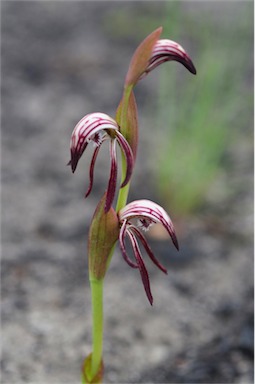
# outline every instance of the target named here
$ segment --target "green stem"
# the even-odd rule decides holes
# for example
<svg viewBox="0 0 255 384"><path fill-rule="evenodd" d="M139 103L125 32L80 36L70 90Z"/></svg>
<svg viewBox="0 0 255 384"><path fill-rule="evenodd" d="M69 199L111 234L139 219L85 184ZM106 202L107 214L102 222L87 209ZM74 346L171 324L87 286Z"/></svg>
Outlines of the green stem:
<svg viewBox="0 0 255 384"><path fill-rule="evenodd" d="M116 212L120 212L118 211L125 206L127 201L130 185L130 181L127 185L119 190L118 198L116 206ZM122 157L122 175L125 175L126 171L126 160L123 154Z"/></svg>
<svg viewBox="0 0 255 384"><path fill-rule="evenodd" d="M102 359L103 343L103 283L103 279L100 280L90 277L91 294L92 302L92 316L93 326L92 343L93 341L92 350L91 370L90 374L92 379L96 374L100 367Z"/></svg>
<svg viewBox="0 0 255 384"><path fill-rule="evenodd" d="M91 368L89 374L91 380L97 373L100 368L102 360L103 344L103 284L104 280L102 279L98 280L90 276L91 295L92 305L92 321L93 325L92 338L92 345ZM124 136L126 136L127 124L127 116L128 112L129 98L133 87L132 85L124 88L123 101L120 121L121 123L121 131ZM116 209L117 212L126 205L129 190L130 182L124 187L119 190L118 199ZM127 166L125 157L122 153L122 183L126 172L126 168ZM108 269L110 262L115 246L111 250L108 260L107 267Z"/></svg>
<svg viewBox="0 0 255 384"><path fill-rule="evenodd" d="M124 87L123 98L122 108L120 121L121 131L121 132L125 138L126 137L127 121L127 117L129 101L130 95L132 91L133 87L133 85L128 85L130 86Z"/></svg>
<svg viewBox="0 0 255 384"><path fill-rule="evenodd" d="M120 121L121 131L121 132L125 138L127 135L127 125L128 117L127 119L128 113L128 108L130 95L132 91L134 85L130 85L124 88L122 109ZM121 188L120 187L116 208L116 212L117 212L126 205L127 200L130 186L129 182L125 187ZM122 178L121 183L122 181L123 183L126 172L126 168L127 166L125 157L122 152L121 156L122 164Z"/></svg>

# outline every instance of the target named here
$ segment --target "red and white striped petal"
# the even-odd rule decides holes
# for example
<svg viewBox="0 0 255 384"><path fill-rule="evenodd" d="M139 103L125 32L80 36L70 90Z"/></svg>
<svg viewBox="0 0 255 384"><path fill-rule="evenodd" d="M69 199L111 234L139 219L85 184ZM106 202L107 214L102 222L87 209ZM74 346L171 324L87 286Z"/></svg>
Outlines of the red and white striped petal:
<svg viewBox="0 0 255 384"><path fill-rule="evenodd" d="M96 113L92 113L85 116L81 119L75 127L72 134L70 143L71 157L70 163L73 173L77 166L79 160L87 146L88 142L92 140L96 137L96 134L103 130L112 130L117 131L118 127L117 123L109 116L103 113L98 112ZM100 141L98 144L95 140L96 145L100 145Z"/></svg>
<svg viewBox="0 0 255 384"><path fill-rule="evenodd" d="M119 211L119 217L121 222L125 220L129 220L133 218L143 219L151 221L153 223L157 222L162 224L168 232L176 248L179 249L178 243L172 221L166 211L162 207L155 203L149 200L138 200L127 204L124 208Z"/></svg>
<svg viewBox="0 0 255 384"><path fill-rule="evenodd" d="M126 159L126 174L121 185L122 188L129 182L133 169L134 163L134 159L130 145L125 138L120 132L117 122L107 115L103 113L98 112L84 116L76 126L73 131L70 144L71 154L71 159L67 165L71 165L72 171L74 173L80 158L85 150L89 142L94 142L96 147L93 154L90 166L90 183L87 191L85 197L89 195L92 189L93 183L94 168L99 149L102 143L108 139L110 140L110 149L111 169L106 196L105 213L109 210L113 201L116 189L117 175L117 150L116 148L117 142L120 147Z"/></svg>
<svg viewBox="0 0 255 384"><path fill-rule="evenodd" d="M192 74L196 74L196 69L192 61L182 46L175 42L171 40L167 39L161 39L156 42L153 48L152 54L147 68L140 78L141 79L144 77L155 68L161 64L168 61L177 61L184 65Z"/></svg>

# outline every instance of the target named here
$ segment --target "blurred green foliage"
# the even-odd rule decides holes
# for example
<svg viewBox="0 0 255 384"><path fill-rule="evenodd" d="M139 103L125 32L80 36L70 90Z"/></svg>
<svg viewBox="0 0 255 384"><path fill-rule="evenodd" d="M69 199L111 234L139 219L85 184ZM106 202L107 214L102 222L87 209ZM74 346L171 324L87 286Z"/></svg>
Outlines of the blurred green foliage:
<svg viewBox="0 0 255 384"><path fill-rule="evenodd" d="M139 44L146 36L160 25L161 25L162 15L162 3L164 8L164 2L160 3L157 1L139 1L135 2L116 2L116 6L112 9L110 7L103 20L103 26L105 31L113 40L115 39L126 42L130 40L133 44L134 40Z"/></svg>
<svg viewBox="0 0 255 384"><path fill-rule="evenodd" d="M210 7L202 9L195 2L195 9L184 2L167 2L165 16L163 21L164 33L163 37L177 41L188 51L197 69L197 76L193 77L178 63L169 63L160 67L159 102L155 124L162 133L158 141L160 149L156 174L158 192L165 205L170 208L177 215L184 216L192 213L203 204L206 194L212 183L224 166L223 157L233 142L237 143L241 135L248 135L252 141L253 91L253 76L253 4L249 2L226 4L218 4L218 8L213 13Z"/></svg>

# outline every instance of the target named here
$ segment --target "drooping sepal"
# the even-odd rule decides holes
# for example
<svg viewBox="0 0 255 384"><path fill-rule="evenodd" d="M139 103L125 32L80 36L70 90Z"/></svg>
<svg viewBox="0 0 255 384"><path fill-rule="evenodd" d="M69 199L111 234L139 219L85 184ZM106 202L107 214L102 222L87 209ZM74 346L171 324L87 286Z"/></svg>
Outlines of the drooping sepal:
<svg viewBox="0 0 255 384"><path fill-rule="evenodd" d="M99 203L94 214L91 224L89 232L88 243L89 267L89 276L99 280L104 278L107 268L107 262L110 255L111 250L118 238L119 232L119 222L118 217L115 211L111 206L107 213L105 211L106 197L106 193L105 193Z"/></svg>
<svg viewBox="0 0 255 384"><path fill-rule="evenodd" d="M96 384L100 384L102 383L104 368L103 362L102 360L99 368L96 374L92 377L91 376L91 370L92 354L89 354L85 360L84 361L82 368L82 384L92 384L90 383Z"/></svg>

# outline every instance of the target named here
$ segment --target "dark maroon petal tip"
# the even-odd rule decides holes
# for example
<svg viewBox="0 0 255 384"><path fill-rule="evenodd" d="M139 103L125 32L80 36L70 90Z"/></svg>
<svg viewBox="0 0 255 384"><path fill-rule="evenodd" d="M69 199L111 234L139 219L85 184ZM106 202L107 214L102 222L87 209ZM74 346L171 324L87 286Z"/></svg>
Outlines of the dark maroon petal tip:
<svg viewBox="0 0 255 384"><path fill-rule="evenodd" d="M181 60L181 59L179 60L189 71L191 73L195 75L196 75L197 72L195 67L192 61L189 57L184 58L186 59Z"/></svg>
<svg viewBox="0 0 255 384"><path fill-rule="evenodd" d="M138 266L140 273L142 281L145 291L147 297L152 307L153 303L153 297L151 291L150 284L149 275L145 266L142 260L138 261Z"/></svg>
<svg viewBox="0 0 255 384"><path fill-rule="evenodd" d="M177 238L175 232L172 232L170 235L174 245L179 252L179 246Z"/></svg>
<svg viewBox="0 0 255 384"><path fill-rule="evenodd" d="M176 234L174 228L172 224L169 226L164 224L164 225L168 232L176 249L179 251L179 246Z"/></svg>
<svg viewBox="0 0 255 384"><path fill-rule="evenodd" d="M80 158L80 156L77 151L71 151L71 159L68 164L69 166L70 164L73 173L74 173L77 167L78 162Z"/></svg>
<svg viewBox="0 0 255 384"><path fill-rule="evenodd" d="M156 65L155 63L155 67L156 67L160 64L158 63L162 63L173 60L178 62L182 64L189 72L195 75L196 75L197 72L195 67L192 61L188 56L182 57L181 57L178 55L171 54L173 55L168 54L170 55L162 55L162 58L160 62L158 61ZM152 66L150 70L150 71L152 70L154 66Z"/></svg>

